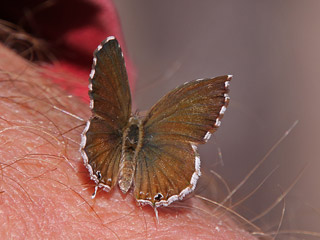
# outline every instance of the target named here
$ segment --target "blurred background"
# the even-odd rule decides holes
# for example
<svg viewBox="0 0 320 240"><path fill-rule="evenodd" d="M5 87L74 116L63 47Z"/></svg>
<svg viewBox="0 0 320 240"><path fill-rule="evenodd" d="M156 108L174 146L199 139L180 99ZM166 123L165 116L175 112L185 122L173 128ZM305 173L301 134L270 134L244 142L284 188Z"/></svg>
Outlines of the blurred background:
<svg viewBox="0 0 320 240"><path fill-rule="evenodd" d="M320 82L318 78L320 71L320 1L316 0L298 1L300 0L266 1L244 0L204 0L200 1L184 0L138 0L134 1L114 0L121 19L128 54L136 67L137 81L134 97L135 103L139 110L147 110L165 94L177 86L193 79L230 74L234 75L231 86L231 102L222 123L213 140L200 148L203 172L210 177L210 170L216 171L227 181L231 188L235 187L267 153L293 124L297 120L299 121L288 136L277 147L263 164L238 192L234 198L235 202L252 191L269 174L276 169L266 182L238 211L250 219L264 211L289 189L305 166L307 166L302 176L285 198L268 214L261 219L267 228L276 229L281 219L281 215L285 205L284 218L281 229L313 231L320 231L320 145L319 136L320 110ZM201 192L214 200L215 198L210 186L202 183ZM223 164L219 158L219 148L221 149ZM289 239L288 235L280 235L281 239ZM301 239L302 235L295 235L295 239Z"/></svg>

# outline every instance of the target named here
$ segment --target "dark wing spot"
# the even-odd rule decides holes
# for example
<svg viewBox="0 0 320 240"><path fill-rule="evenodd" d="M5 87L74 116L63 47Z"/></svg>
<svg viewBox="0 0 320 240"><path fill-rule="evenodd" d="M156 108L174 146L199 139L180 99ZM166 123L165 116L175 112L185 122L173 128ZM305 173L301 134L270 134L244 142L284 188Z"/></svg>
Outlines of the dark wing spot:
<svg viewBox="0 0 320 240"><path fill-rule="evenodd" d="M98 171L96 173L98 180L101 180L102 176L101 177L101 173L102 172Z"/></svg>
<svg viewBox="0 0 320 240"><path fill-rule="evenodd" d="M154 200L159 201L163 198L163 195L160 193L158 193L154 198Z"/></svg>

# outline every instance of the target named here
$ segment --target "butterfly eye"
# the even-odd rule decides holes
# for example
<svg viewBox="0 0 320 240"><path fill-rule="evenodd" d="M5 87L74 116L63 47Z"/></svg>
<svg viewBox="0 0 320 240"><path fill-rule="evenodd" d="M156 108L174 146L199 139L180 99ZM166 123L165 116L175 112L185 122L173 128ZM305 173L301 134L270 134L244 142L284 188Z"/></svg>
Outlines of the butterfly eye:
<svg viewBox="0 0 320 240"><path fill-rule="evenodd" d="M96 173L98 180L101 180L102 176L101 177L101 173L102 172L98 171Z"/></svg>
<svg viewBox="0 0 320 240"><path fill-rule="evenodd" d="M158 193L154 198L154 200L159 201L163 198L163 195L160 193Z"/></svg>

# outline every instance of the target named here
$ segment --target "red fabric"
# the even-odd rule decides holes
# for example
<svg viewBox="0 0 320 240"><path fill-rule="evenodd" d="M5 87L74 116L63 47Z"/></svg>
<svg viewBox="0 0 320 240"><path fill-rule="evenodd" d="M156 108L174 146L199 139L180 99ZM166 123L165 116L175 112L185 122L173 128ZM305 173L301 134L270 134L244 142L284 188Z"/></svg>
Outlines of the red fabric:
<svg viewBox="0 0 320 240"><path fill-rule="evenodd" d="M92 63L93 52L100 43L109 36L114 35L118 40L123 50L131 87L133 86L133 68L124 48L124 43L117 12L111 0L57 0L53 1L33 0L18 1L17 0L7 1L5 7L0 10L1 15L5 15L6 19L12 22L21 23L21 19L24 19L24 28L41 39L43 39L49 44L49 48L56 58L53 63L44 65L44 67L54 73L46 75L69 92L82 98L88 101L88 79Z"/></svg>
<svg viewBox="0 0 320 240"><path fill-rule="evenodd" d="M112 35L116 37L123 48L124 44L119 21L117 13L111 0L89 0L84 4L76 5L82 1L74 0L72 5L69 0L64 2L53 12L53 16L59 17L59 25L53 23L50 27L50 31L46 31L51 38L59 37L59 43L61 43L59 51L59 58L53 65L47 66L56 73L66 73L58 77L52 79L69 92L86 100L89 100L87 87L89 74L91 69L92 61L92 54L101 41L107 37ZM133 72L132 65L126 56L126 51L122 49L124 52L130 83L132 87ZM67 73L71 78L75 77L80 81L70 81L67 77ZM62 27L65 22L69 27L66 32ZM59 13L61 10L65 13L61 16Z"/></svg>

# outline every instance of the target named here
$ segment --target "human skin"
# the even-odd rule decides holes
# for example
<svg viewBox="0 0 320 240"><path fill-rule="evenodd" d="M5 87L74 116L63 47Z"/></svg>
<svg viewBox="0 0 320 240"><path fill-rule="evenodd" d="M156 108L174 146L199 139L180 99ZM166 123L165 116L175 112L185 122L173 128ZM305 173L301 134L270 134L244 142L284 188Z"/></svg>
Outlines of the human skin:
<svg viewBox="0 0 320 240"><path fill-rule="evenodd" d="M194 197L166 208L159 208L159 224L151 206L139 207L130 193L126 195L120 193L117 186L109 193L99 190L95 199L90 199L94 189L94 183L90 180L88 171L84 166L79 152L80 136L85 124L85 120L89 118L91 114L87 104L61 90L58 86L52 83L51 76L57 73L52 73L21 58L13 52L0 44L0 161L1 165L0 198L0 239L256 239L231 220L225 212L215 211L213 207L209 207L200 200Z"/></svg>

